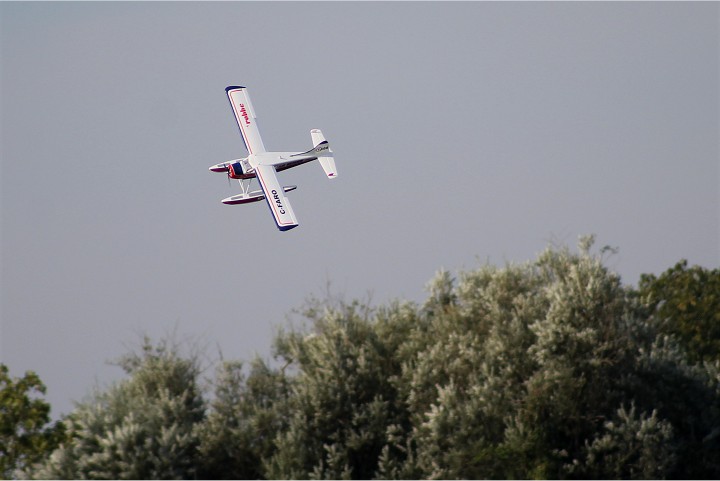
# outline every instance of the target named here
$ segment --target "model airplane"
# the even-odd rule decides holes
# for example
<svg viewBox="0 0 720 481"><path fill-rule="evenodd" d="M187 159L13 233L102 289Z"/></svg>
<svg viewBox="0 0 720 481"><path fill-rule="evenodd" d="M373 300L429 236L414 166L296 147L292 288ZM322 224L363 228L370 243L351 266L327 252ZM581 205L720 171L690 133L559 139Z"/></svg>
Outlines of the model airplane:
<svg viewBox="0 0 720 481"><path fill-rule="evenodd" d="M321 131L316 129L311 130L311 136L314 147L306 152L267 152L260 135L257 124L255 112L246 88L241 86L230 86L225 89L248 152L248 157L225 162L211 166L210 171L227 173L228 178L237 179L241 186L241 193L221 200L228 205L243 204L266 200L279 230L286 231L299 225L288 199L283 194L298 188L295 186L281 186L275 173L313 161L318 159L328 179L335 179L337 175L333 154ZM254 191L249 190L253 178L257 178L261 189Z"/></svg>

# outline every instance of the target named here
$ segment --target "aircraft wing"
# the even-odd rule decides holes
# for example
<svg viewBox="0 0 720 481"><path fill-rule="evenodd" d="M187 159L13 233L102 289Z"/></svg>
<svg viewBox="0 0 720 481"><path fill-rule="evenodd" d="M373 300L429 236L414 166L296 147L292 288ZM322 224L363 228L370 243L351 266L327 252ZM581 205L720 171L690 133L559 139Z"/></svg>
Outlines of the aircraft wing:
<svg viewBox="0 0 720 481"><path fill-rule="evenodd" d="M283 231L291 229L299 225L288 199L284 195L284 190L279 183L274 166L261 164L256 167L257 178L261 187L279 230Z"/></svg>
<svg viewBox="0 0 720 481"><path fill-rule="evenodd" d="M241 86L228 86L226 90L232 109L244 141L247 149L251 155L266 152L265 148L258 129L256 116L246 88Z"/></svg>

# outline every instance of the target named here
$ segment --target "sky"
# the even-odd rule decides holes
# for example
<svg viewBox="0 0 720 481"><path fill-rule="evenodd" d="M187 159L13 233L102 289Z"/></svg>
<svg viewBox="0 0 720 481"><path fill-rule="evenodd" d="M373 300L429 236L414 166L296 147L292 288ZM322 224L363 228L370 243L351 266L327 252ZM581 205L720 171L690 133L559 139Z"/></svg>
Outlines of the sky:
<svg viewBox="0 0 720 481"><path fill-rule="evenodd" d="M121 369L109 363L139 345L142 336L191 338L206 347L209 359L270 359L276 330L303 320L295 312L310 297L335 296L384 304L395 300L424 301L426 283L442 268L456 274L487 264L530 262L549 245L575 247L580 235L595 234L597 250L606 244L619 250L605 261L629 285L636 284L641 273L661 273L682 259L711 269L720 266L720 4L715 2L476 3L136 2L0 2L0 315L0 359L16 377L31 369L41 376L56 418L93 391L123 377ZM300 186L288 195L301 226L279 233L266 205L226 206L219 201L240 191L208 166L247 155L224 90L227 85L248 86L268 150L305 151L311 147L310 129L321 128L334 151L340 177L329 182L316 162L278 174L282 184Z"/></svg>

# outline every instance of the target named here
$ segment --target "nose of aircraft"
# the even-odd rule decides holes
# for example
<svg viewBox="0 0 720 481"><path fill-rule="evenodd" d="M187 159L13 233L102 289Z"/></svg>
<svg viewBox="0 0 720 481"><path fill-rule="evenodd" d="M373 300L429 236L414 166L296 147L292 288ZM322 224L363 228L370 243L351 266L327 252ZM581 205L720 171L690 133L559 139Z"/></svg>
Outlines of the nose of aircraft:
<svg viewBox="0 0 720 481"><path fill-rule="evenodd" d="M214 172L227 172L228 170L227 163L220 163L209 167L209 171Z"/></svg>

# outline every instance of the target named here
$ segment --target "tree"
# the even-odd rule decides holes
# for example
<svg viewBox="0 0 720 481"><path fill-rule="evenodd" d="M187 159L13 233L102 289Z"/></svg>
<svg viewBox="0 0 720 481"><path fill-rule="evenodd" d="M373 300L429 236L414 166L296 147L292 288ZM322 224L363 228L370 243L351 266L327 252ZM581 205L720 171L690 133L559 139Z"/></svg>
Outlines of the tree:
<svg viewBox="0 0 720 481"><path fill-rule="evenodd" d="M593 237L582 238L577 254L566 248L549 248L534 261L502 267L487 265L454 275L442 270L428 283L428 299L421 305L399 301L373 308L360 301L311 300L302 313L309 327L279 332L273 345L279 370L256 358L248 365L231 360L218 366L212 400L206 403L199 387L197 357L183 358L173 346L146 343L141 354L125 356L121 364L131 377L83 404L68 418L70 439L26 475L61 478L158 478L171 477L336 479L403 478L720 478L720 363L691 359L680 337L663 330L680 319L676 313L661 314L669 299L685 299L689 305L712 305L712 292L688 295L674 283L687 269L683 266L659 282L646 277L640 291L627 287L604 263L605 249L592 254Z"/></svg>
<svg viewBox="0 0 720 481"><path fill-rule="evenodd" d="M717 368L689 365L678 345L658 333L639 297L602 263L604 253L592 255L593 237L582 239L578 255L566 248L547 250L534 262L500 268L489 265L454 276L443 270L428 284L429 297L421 308L403 302L373 310L361 305L316 306L308 311L313 333L294 332L278 339L284 359L296 366L297 376L290 382L289 423L279 432L267 475L277 478L432 478L697 477L718 477L720 469L715 458L720 438L720 391Z"/></svg>
<svg viewBox="0 0 720 481"><path fill-rule="evenodd" d="M388 428L403 423L405 411L392 378L400 373L400 365L395 358L399 345L413 324L408 318L400 319L396 316L409 315L412 319L412 311L398 306L379 314L373 323L369 311L358 303L346 304L340 306L306 310L314 321L314 333L305 335L295 332L289 334L281 333L276 342L277 353L287 361L295 363L299 373L291 385L291 396L288 402L289 418L286 428L276 436L276 450L267 464L269 478L305 478L368 479L376 476L381 456L386 449Z"/></svg>
<svg viewBox="0 0 720 481"><path fill-rule="evenodd" d="M21 469L41 459L54 449L62 439L64 434L64 426L60 421L50 426L50 405L37 396L46 394L46 388L36 373L29 371L21 378L10 378L8 366L0 363L0 478L11 479L15 469Z"/></svg>
<svg viewBox="0 0 720 481"><path fill-rule="evenodd" d="M197 474L202 479L259 479L264 477L263 462L271 457L275 450L274 440L277 433L284 429L287 415L284 408L288 396L287 381L283 371L274 370L257 357L251 364L249 375L245 376L242 362L225 361L218 367L215 385L215 395L207 419L199 428L201 444L199 450L202 468Z"/></svg>
<svg viewBox="0 0 720 481"><path fill-rule="evenodd" d="M165 479L194 478L200 464L198 453L199 440L196 433L196 426L204 420L204 402L198 384L199 365L196 358L184 359L176 347L165 341L154 346L146 338L141 353L131 353L120 360L120 364L131 377L113 386L105 392L97 392L91 400L80 404L67 420L70 439L61 445L48 459L23 473L29 477L66 479Z"/></svg>
<svg viewBox="0 0 720 481"><path fill-rule="evenodd" d="M628 411L624 406L617 410L616 416L604 424L604 430L588 446L584 465L576 464L577 470L570 469L573 474L592 479L660 479L668 476L677 460L672 427L668 421L659 419L655 410L649 417L646 412L638 415L634 406Z"/></svg>
<svg viewBox="0 0 720 481"><path fill-rule="evenodd" d="M650 310L653 319L661 333L675 336L687 350L688 358L693 362L713 361L720 359L720 269L711 270L698 266L688 267L688 260L682 260L659 276L648 274L642 276L639 285L639 294Z"/></svg>
<svg viewBox="0 0 720 481"><path fill-rule="evenodd" d="M546 251L536 262L500 269L490 265L461 275L452 295L442 295L446 299L454 299L445 310L432 309L429 321L434 343L417 353L411 369L406 370L415 427L413 431L418 463L425 476L450 478L559 477L564 474L564 465L584 452L584 440L592 438L601 420L612 413L623 398L623 371L633 369L633 308L617 276L604 267L600 258L589 254L592 238L583 243L580 255L573 255L567 249ZM440 285L447 285L443 276L438 278Z"/></svg>

